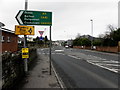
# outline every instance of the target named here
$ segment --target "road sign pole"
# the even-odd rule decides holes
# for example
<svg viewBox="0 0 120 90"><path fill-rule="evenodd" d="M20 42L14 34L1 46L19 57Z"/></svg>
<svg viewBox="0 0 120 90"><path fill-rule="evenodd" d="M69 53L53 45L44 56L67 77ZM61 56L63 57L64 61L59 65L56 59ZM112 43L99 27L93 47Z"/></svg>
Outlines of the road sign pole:
<svg viewBox="0 0 120 90"><path fill-rule="evenodd" d="M50 47L49 54L49 58L50 66L49 64L50 68L49 66L50 70L50 76L51 74L51 49L52 45L51 36L51 25L50 28L50 42L49 49Z"/></svg>
<svg viewBox="0 0 120 90"><path fill-rule="evenodd" d="M27 60L29 59L25 58L24 61L24 70L27 75L28 69L28 61ZM27 36L25 34L24 36L24 48L28 47L26 45L27 40ZM25 0L25 10L27 10L28 4L28 0Z"/></svg>

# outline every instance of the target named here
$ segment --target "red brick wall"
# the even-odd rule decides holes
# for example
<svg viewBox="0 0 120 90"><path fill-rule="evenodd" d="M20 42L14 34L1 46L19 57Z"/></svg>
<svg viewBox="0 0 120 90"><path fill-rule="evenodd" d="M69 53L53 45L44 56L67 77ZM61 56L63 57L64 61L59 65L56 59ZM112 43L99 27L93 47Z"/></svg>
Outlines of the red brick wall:
<svg viewBox="0 0 120 90"><path fill-rule="evenodd" d="M73 48L85 49L91 49L91 47L83 46L73 46Z"/></svg>
<svg viewBox="0 0 120 90"><path fill-rule="evenodd" d="M118 46L112 47L103 47L97 46L96 49L93 50L100 51L111 52L115 52L115 53L119 51L120 53L120 46L118 50ZM73 48L84 49L90 49L90 47L83 47L83 48L80 46L73 46Z"/></svg>
<svg viewBox="0 0 120 90"><path fill-rule="evenodd" d="M98 51L102 51L111 52L116 52L114 53L118 52L118 46L112 47L99 47L97 46L96 50Z"/></svg>
<svg viewBox="0 0 120 90"><path fill-rule="evenodd" d="M18 50L18 36L13 33L9 33L9 32L2 31L2 36L4 36L5 40L6 41L2 42L2 52L9 51L14 52ZM10 42L7 42L8 38L9 36L10 38Z"/></svg>

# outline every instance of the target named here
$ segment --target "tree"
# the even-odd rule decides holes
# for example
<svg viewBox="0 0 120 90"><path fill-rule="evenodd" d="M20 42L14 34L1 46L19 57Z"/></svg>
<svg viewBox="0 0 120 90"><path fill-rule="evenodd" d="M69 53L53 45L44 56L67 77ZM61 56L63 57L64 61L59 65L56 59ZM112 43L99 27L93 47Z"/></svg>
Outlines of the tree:
<svg viewBox="0 0 120 90"><path fill-rule="evenodd" d="M114 26L110 24L107 26L108 30L110 30L110 32L112 32L116 30L117 28Z"/></svg>
<svg viewBox="0 0 120 90"><path fill-rule="evenodd" d="M47 36L45 36L44 41L47 42L48 40Z"/></svg>
<svg viewBox="0 0 120 90"><path fill-rule="evenodd" d="M105 34L105 35L103 39L103 45L106 46L117 46L118 45L118 41L120 41L120 29L118 29L111 25L108 25L109 33L108 30Z"/></svg>
<svg viewBox="0 0 120 90"><path fill-rule="evenodd" d="M102 40L100 39L101 40L97 40L93 41L93 46L101 46L102 44Z"/></svg>
<svg viewBox="0 0 120 90"><path fill-rule="evenodd" d="M89 39L85 38L81 38L81 45L84 46L90 46L91 45L91 41Z"/></svg>
<svg viewBox="0 0 120 90"><path fill-rule="evenodd" d="M46 35L44 39L45 45L46 45L48 41L48 39Z"/></svg>
<svg viewBox="0 0 120 90"><path fill-rule="evenodd" d="M75 38L77 39L73 40L73 45L76 46L90 46L91 45L91 41L89 39L85 38Z"/></svg>
<svg viewBox="0 0 120 90"><path fill-rule="evenodd" d="M78 43L79 39L80 38L75 38L77 39L73 40L73 45L75 46L79 46L79 41Z"/></svg>

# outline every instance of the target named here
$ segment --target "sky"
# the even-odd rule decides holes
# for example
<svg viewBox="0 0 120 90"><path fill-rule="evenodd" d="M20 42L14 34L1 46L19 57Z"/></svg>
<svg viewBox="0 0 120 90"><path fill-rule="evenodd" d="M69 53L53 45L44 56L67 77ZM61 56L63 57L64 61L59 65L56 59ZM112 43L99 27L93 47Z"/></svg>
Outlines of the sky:
<svg viewBox="0 0 120 90"><path fill-rule="evenodd" d="M52 40L62 40L75 39L78 34L83 35L92 35L91 32L91 18L93 21L93 35L94 37L98 37L100 34L104 34L108 30L107 26L110 24L114 26L114 27L118 27L118 4L119 0L28 0L28 10L39 11L48 11L52 12ZM5 24L5 28L15 31L15 25L19 25L15 17L17 14L19 10L24 10L25 6L25 0L0 0L0 22L2 22ZM29 37L33 37L40 36L39 32L37 31L44 31L44 32L43 36L47 35L49 39L49 26L35 26L35 35L29 35ZM20 35L21 37L24 35Z"/></svg>

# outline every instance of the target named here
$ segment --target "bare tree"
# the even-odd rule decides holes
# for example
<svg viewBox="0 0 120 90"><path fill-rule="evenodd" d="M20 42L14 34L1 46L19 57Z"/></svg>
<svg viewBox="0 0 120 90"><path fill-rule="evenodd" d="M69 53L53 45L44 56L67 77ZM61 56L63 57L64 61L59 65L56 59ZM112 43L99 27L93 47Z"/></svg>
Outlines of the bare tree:
<svg viewBox="0 0 120 90"><path fill-rule="evenodd" d="M109 29L111 33L112 32L116 30L117 28L114 26L110 24L107 26L108 31Z"/></svg>

